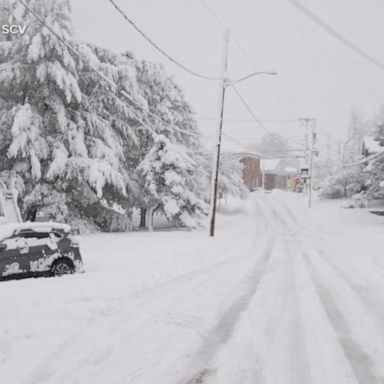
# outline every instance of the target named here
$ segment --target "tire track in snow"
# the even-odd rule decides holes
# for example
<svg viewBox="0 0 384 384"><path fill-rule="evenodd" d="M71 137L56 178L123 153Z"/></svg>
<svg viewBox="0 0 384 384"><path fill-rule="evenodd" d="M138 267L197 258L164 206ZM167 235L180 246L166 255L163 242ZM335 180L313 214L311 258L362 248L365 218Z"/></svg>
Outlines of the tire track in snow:
<svg viewBox="0 0 384 384"><path fill-rule="evenodd" d="M305 336L305 332L304 323L300 313L298 295L296 269L298 261L297 242L297 232L292 229L289 219L285 219L270 200L270 196L267 196L265 201L273 217L273 223L285 249L285 253L280 261L284 264L286 272L286 285L283 293L286 298L284 314L281 318L285 328L282 337L286 339L287 356L289 356L286 377L286 381L293 384L307 384L311 382L310 363L309 365L307 342Z"/></svg>
<svg viewBox="0 0 384 384"><path fill-rule="evenodd" d="M62 339L52 350L48 352L45 358L38 362L33 370L32 369L21 384L30 384L51 383L58 370L63 370L62 361L68 361L68 356L73 356L79 353L79 345L90 346L89 355L77 358L74 367L71 363L68 368L64 368L64 372L68 372L79 370L91 361L94 353L91 348L93 339L92 334L96 337L99 334L106 334L115 329L121 325L122 317L107 319L103 316L94 319L90 323L68 336ZM192 274L187 273L188 279L183 280L178 277L169 282L162 284L162 292L177 286L179 288L174 290L176 294L171 298L175 301L182 300L186 293L179 286L188 286L184 289L195 291L220 273L221 268L226 267L232 263L239 262L239 259L232 259L216 263L200 270L200 275L196 270ZM148 316L145 314L135 318L131 326L131 333L134 334L141 331L143 327L143 323L148 320ZM106 313L115 311L116 302L106 307L108 308L102 311ZM109 347L103 349L101 356L108 356L108 351L113 349L111 342ZM138 309L130 308L127 314L127 318ZM197 276L200 278L191 286L190 284L191 280L195 280ZM152 302L157 299L152 296L146 302ZM142 306L146 304L139 301L138 305ZM59 376L65 376L61 371ZM133 377L136 377L137 373L135 371ZM58 378L59 382L66 382ZM143 369L139 372L145 372Z"/></svg>
<svg viewBox="0 0 384 384"><path fill-rule="evenodd" d="M62 339L51 351L47 353L46 357L36 364L35 368L28 374L22 384L37 384L49 382L56 374L61 362L65 356L73 354L73 350L77 350L77 345L82 344L88 345L93 338L90 337L92 332L102 331L102 334L107 333L109 329L114 329L121 324L121 317L116 318L112 318L108 321L104 316L99 316L98 318L94 317L90 323L68 336ZM172 297L175 301L182 300L185 293L181 288L188 285L186 289L194 291L219 274L222 269L235 262L239 263L239 258L231 258L190 273L183 274L183 278L179 276L161 284L161 290L158 294L151 296L144 302L139 302L135 304L142 307L148 302L152 302L165 291L174 289L171 288L179 287L173 291L177 294ZM133 333L140 330L147 317L145 315L137 317L132 325ZM103 309L103 313L115 312L116 302ZM80 369L84 363L88 362L89 356L83 358L79 358L76 367ZM136 311L141 312L136 308L130 307L127 316ZM106 355L107 347L101 355ZM190 285L190 281L195 281L195 284ZM150 292L146 291L145 298ZM186 319L184 323L190 323ZM84 343L80 342L85 339ZM106 328L104 332L102 328Z"/></svg>
<svg viewBox="0 0 384 384"><path fill-rule="evenodd" d="M24 384L36 383L66 383L68 378L72 377L73 372L81 372L88 364L97 365L101 364L109 358L114 347L114 343L121 343L139 333L143 339L150 339L151 335L148 329L152 327L154 319L172 326L190 328L202 338L206 337L206 326L193 316L186 315L172 311L164 311L164 307L173 308L177 303L185 301L191 294L195 296L204 295L207 284L211 284L223 271L232 265L247 262L255 257L249 255L245 257L233 257L213 263L208 266L179 275L167 281L152 287L137 295L135 302L127 311L118 307L121 300L116 301L104 309L104 313L114 312L118 311L120 316L116 319L103 317L94 319L90 325L67 337L48 353L47 357L40 361L25 379ZM125 382L136 382L147 370L140 364L131 370L131 374L125 374ZM109 341L103 346L93 345L91 341L104 334L109 334ZM124 318L129 318L135 311L142 313L144 309L145 315L137 316L122 328L121 324ZM166 300L159 305L157 300L165 296ZM260 238L254 237L253 246L255 247ZM131 298L127 296L121 299L124 300ZM65 360L65 365L60 364ZM123 336L119 332L123 330Z"/></svg>
<svg viewBox="0 0 384 384"><path fill-rule="evenodd" d="M367 311L372 314L377 324L378 329L380 330L379 334L380 336L384 335L384 327L383 323L384 317L384 301L381 295L378 295L381 291L380 287L378 287L371 281L358 274L358 272L348 264L343 264L343 269L332 259L327 251L325 251L320 239L315 239L319 233L315 232L310 234L312 238L317 240L311 243L311 245L322 259L336 274L353 292ZM295 224L298 230L303 231L309 234L309 229L300 225L299 221L292 211L291 208L284 204L284 209Z"/></svg>
<svg viewBox="0 0 384 384"><path fill-rule="evenodd" d="M318 296L323 307L331 324L334 329L341 347L357 379L360 384L384 384L384 379L380 375L376 366L372 358L353 336L352 330L346 318L335 301L327 286L322 280L313 263L310 256L305 250L304 241L302 237L297 237L298 243L301 243L301 248L303 252L303 258L308 268L308 273L312 280ZM306 233L308 237L309 233L308 229L301 226L298 218L285 203L280 201L280 208L282 207L290 220L290 225L298 231ZM314 244L307 240L316 252L317 256L329 264L329 260L326 256L324 252L318 252ZM346 276L343 272L341 276ZM349 285L343 278L341 279Z"/></svg>
<svg viewBox="0 0 384 384"><path fill-rule="evenodd" d="M252 298L255 294L265 272L267 265L271 258L275 241L275 236L272 235L269 239L258 262L246 277L242 283L245 287L241 289L243 293L234 300L221 316L219 320L210 333L208 338L196 354L190 365L191 365L190 372L186 373L186 378L180 381L183 384L191 384L204 383L204 377L211 371L207 366L217 353L230 338L237 324Z"/></svg>
<svg viewBox="0 0 384 384"><path fill-rule="evenodd" d="M289 239L285 240L285 242L289 251L285 259L288 260L287 256L291 257L290 264L289 263L290 286L288 292L288 339L290 367L290 383L295 384L307 384L311 382L310 367L308 359L308 350L305 337L303 320L300 315L298 297L298 292L296 282L297 251L294 237Z"/></svg>
<svg viewBox="0 0 384 384"><path fill-rule="evenodd" d="M312 279L320 300L324 308L329 320L337 335L340 344L352 368L357 379L360 384L383 384L384 380L380 377L373 361L369 354L356 341L353 336L347 320L335 302L327 286L322 281L315 269L308 254L304 253L303 255L304 259L308 266L309 273Z"/></svg>

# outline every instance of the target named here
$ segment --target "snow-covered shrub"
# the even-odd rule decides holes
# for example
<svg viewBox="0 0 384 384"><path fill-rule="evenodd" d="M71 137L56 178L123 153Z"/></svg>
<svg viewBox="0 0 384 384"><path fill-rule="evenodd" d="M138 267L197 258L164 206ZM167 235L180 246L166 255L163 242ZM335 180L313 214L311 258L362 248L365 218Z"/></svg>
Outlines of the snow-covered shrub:
<svg viewBox="0 0 384 384"><path fill-rule="evenodd" d="M336 182L335 177L330 176L324 181L320 187L320 192L319 194L320 198L333 199L337 199L345 197L345 191L343 187L344 186L342 186Z"/></svg>
<svg viewBox="0 0 384 384"><path fill-rule="evenodd" d="M368 204L368 200L366 198L364 194L360 193L355 195L350 199L351 200L346 201L342 204L342 208L367 208Z"/></svg>
<svg viewBox="0 0 384 384"><path fill-rule="evenodd" d="M84 235L85 234L89 234L96 233L100 231L100 228L95 224L92 221L74 217L69 220L69 222L72 228L73 233L78 234Z"/></svg>
<svg viewBox="0 0 384 384"><path fill-rule="evenodd" d="M102 231L107 232L126 232L132 230L132 222L130 218L126 215L124 215L114 210L103 207L98 207L97 214L94 214L94 222Z"/></svg>
<svg viewBox="0 0 384 384"><path fill-rule="evenodd" d="M366 181L366 191L365 195L370 199L384 199L384 182L383 184L384 176L384 153L382 155L372 160L364 169L364 173Z"/></svg>
<svg viewBox="0 0 384 384"><path fill-rule="evenodd" d="M351 197L356 194L364 190L365 179L362 170L362 166L356 166L354 167L344 168L334 175L327 178L323 183L320 188L320 192L319 196L322 198L332 199L345 198Z"/></svg>

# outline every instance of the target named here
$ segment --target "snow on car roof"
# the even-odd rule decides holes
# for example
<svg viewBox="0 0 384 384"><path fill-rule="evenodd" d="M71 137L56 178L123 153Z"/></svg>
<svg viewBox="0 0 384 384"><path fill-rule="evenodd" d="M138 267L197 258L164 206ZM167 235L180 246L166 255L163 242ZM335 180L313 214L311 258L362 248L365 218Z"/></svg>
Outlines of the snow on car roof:
<svg viewBox="0 0 384 384"><path fill-rule="evenodd" d="M53 222L25 222L23 223L10 223L0 224L0 239L4 239L4 238L12 235L15 231L19 231L27 229L31 229L31 230L43 232L47 231L51 231L53 229L59 229L65 232L69 232L71 228L69 224L65 224Z"/></svg>

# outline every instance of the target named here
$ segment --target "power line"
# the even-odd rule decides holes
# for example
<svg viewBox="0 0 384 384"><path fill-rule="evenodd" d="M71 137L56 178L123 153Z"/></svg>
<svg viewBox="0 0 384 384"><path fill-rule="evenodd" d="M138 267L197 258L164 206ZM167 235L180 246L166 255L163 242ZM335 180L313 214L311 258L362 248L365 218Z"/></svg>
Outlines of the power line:
<svg viewBox="0 0 384 384"><path fill-rule="evenodd" d="M235 143L245 150L247 152L263 156L265 157L265 155L263 153L257 152L252 151L251 149L245 146L236 139L233 137L227 134L223 133L223 136L229 140Z"/></svg>
<svg viewBox="0 0 384 384"><path fill-rule="evenodd" d="M264 84L264 85L285 107L291 111L293 111L293 109L279 93L263 78L258 79ZM250 57L245 51L242 47L238 40L234 37L233 39L235 43L235 44L246 61L250 64L251 68L255 70L257 68L256 67L253 61Z"/></svg>
<svg viewBox="0 0 384 384"><path fill-rule="evenodd" d="M61 36L55 31L53 27L46 22L40 15L23 0L19 0L28 11L46 28L68 48L71 52L79 58L82 59L81 54L70 44ZM200 135L179 128L171 125L160 117L152 112L143 108L141 104L133 99L128 93L122 90L118 91L131 102L150 115L156 118L156 119L172 129L192 136L199 137ZM114 88L116 84L112 81L104 74L94 67L89 63L89 66L93 71ZM133 112L131 111L132 114L136 120L151 132L153 133L153 129L145 122ZM114 95L117 100L121 101L118 96Z"/></svg>
<svg viewBox="0 0 384 384"><path fill-rule="evenodd" d="M384 69L384 64L374 58L361 49L355 44L350 41L338 32L319 17L311 11L300 2L297 0L288 0L291 4L299 10L327 32L346 46L373 64L382 69Z"/></svg>
<svg viewBox="0 0 384 384"><path fill-rule="evenodd" d="M264 123L279 123L283 122L290 123L296 122L300 119L296 118L280 118L282 119L277 118L273 119L274 118L267 118L263 119L259 119ZM225 121L223 122L237 122L250 123L254 123L254 119L250 119L232 118L227 118L223 120ZM197 116L196 120L217 121L217 118L213 117L205 116Z"/></svg>
<svg viewBox="0 0 384 384"><path fill-rule="evenodd" d="M261 128L270 135L280 140L281 138L274 133L265 126L262 122L256 115L252 109L240 93L235 84L229 79L230 80L228 80L238 97L244 106L248 111ZM296 144L299 143L294 140L290 140L288 139L286 140ZM298 144L301 145L303 144Z"/></svg>
<svg viewBox="0 0 384 384"><path fill-rule="evenodd" d="M384 152L380 152L370 156L357 161L353 163L347 163L342 164L342 167L351 167L367 163L368 162L371 164L373 164L383 156ZM372 163L371 160L374 160Z"/></svg>
<svg viewBox="0 0 384 384"><path fill-rule="evenodd" d="M251 115L253 118L264 131L273 136L275 136L273 132L269 130L255 114L251 108L240 93L235 85L230 79L229 82L240 100L245 107Z"/></svg>
<svg viewBox="0 0 384 384"><path fill-rule="evenodd" d="M253 61L243 48L239 41L234 33L232 33L232 40L244 58L249 64L253 70L256 70L256 67ZM277 91L263 78L260 78L260 80L279 101L287 108L292 111L294 110ZM210 8L205 0L200 0L205 9L206 9L217 22L221 26L225 29L229 28L217 15L214 11Z"/></svg>
<svg viewBox="0 0 384 384"><path fill-rule="evenodd" d="M114 0L108 0L114 7L131 26L148 42L158 51L170 61L185 71L195 76L205 80L216 80L214 81L223 80L219 77L208 76L201 74L190 69L179 62L172 57L161 48L143 31L130 19L122 9L118 6Z"/></svg>
<svg viewBox="0 0 384 384"><path fill-rule="evenodd" d="M213 11L208 5L205 0L200 0L205 9L206 9L217 22L219 24L225 29L228 29L228 27Z"/></svg>

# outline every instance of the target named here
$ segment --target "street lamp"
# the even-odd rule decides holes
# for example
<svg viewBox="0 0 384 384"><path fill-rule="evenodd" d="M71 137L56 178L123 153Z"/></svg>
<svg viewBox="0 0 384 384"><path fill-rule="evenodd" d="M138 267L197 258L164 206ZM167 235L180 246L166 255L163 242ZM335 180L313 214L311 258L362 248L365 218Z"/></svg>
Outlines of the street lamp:
<svg viewBox="0 0 384 384"><path fill-rule="evenodd" d="M236 80L232 80L228 82L231 84L235 84L247 79L248 79L255 76L264 74L265 75L275 75L279 74L275 71L257 71L259 72L255 72L243 77Z"/></svg>

